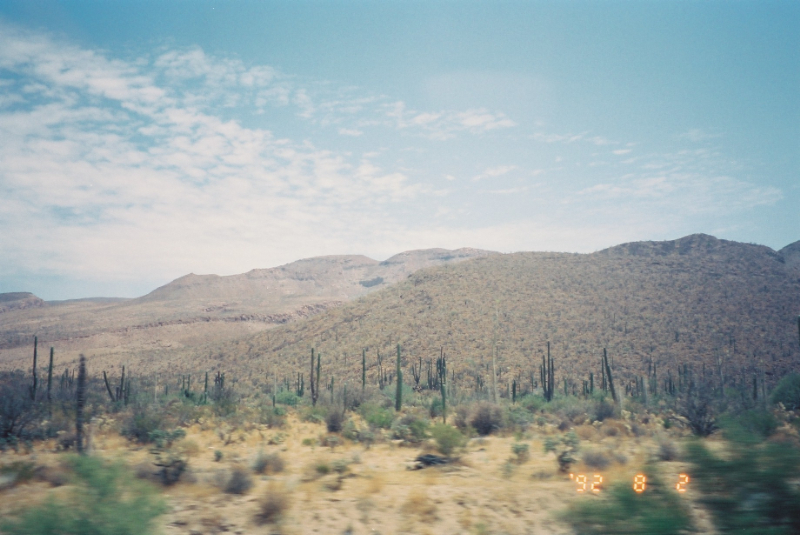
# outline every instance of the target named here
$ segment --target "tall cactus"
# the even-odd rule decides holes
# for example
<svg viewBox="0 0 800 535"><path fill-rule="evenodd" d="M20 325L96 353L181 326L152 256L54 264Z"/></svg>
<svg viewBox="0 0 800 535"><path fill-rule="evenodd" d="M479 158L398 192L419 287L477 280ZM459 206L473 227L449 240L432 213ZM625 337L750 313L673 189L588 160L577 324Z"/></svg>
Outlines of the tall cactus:
<svg viewBox="0 0 800 535"><path fill-rule="evenodd" d="M47 400L49 404L51 401L51 392L52 378L54 358L54 349L52 346L50 349L50 356L48 369L47 392Z"/></svg>
<svg viewBox="0 0 800 535"><path fill-rule="evenodd" d="M361 378L362 386L362 392L364 392L366 387L366 349L362 349L362 374Z"/></svg>
<svg viewBox="0 0 800 535"><path fill-rule="evenodd" d="M312 406L315 406L318 398L319 393L318 386L318 382L315 382L315 356L314 347L311 350L311 356L310 379L310 383Z"/></svg>
<svg viewBox="0 0 800 535"><path fill-rule="evenodd" d="M32 372L33 380L32 385L30 388L30 393L31 399L35 401L37 392L38 379L37 374L37 352L38 338L36 335L34 338L33 367Z"/></svg>
<svg viewBox="0 0 800 535"><path fill-rule="evenodd" d="M447 398L446 381L447 377L446 358L443 352L443 346L440 351L441 355L437 362L437 366L439 378L439 383L442 400L442 409L443 423L446 423L447 411Z"/></svg>
<svg viewBox="0 0 800 535"><path fill-rule="evenodd" d="M616 403L619 403L619 399L616 392L613 381L613 377L611 371L608 361L606 348L604 348L603 353L603 359L604 367L608 382L608 386L611 392L613 401Z"/></svg>
<svg viewBox="0 0 800 535"><path fill-rule="evenodd" d="M396 372L397 377L396 382L396 394L395 407L396 411L400 411L402 407L402 386L403 382L402 378L401 359L401 353L400 344L397 344Z"/></svg>
<svg viewBox="0 0 800 535"><path fill-rule="evenodd" d="M497 382L496 357L496 339L493 339L492 350L492 400L495 405L498 401Z"/></svg>
<svg viewBox="0 0 800 535"><path fill-rule="evenodd" d="M85 357L82 353L80 356L76 395L76 445L79 454L84 455L83 433L84 415L84 408L86 400L86 361Z"/></svg>

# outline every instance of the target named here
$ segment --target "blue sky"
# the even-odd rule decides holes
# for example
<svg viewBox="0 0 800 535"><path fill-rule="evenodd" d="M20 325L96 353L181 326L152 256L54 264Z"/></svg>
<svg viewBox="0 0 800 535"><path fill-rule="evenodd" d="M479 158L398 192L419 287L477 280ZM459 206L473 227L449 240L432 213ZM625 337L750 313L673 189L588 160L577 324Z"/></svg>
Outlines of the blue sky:
<svg viewBox="0 0 800 535"><path fill-rule="evenodd" d="M780 248L800 238L800 4L791 2L17 2L0 2L0 291L31 291L46 299L141 295L188 272L227 275L326 254L364 254L379 260L408 249L474 247L504 251L593 251L627 241L672 239L698 232Z"/></svg>

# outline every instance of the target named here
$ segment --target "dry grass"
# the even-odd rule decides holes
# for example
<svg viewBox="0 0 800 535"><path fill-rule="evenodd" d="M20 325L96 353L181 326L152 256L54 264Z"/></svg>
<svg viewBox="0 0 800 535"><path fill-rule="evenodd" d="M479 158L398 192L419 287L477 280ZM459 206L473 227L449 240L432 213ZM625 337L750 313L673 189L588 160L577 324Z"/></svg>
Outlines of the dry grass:
<svg viewBox="0 0 800 535"><path fill-rule="evenodd" d="M284 517L290 506L290 498L286 489L282 486L275 484L270 484L263 493L258 503L258 509L254 519L258 525L273 524L280 522Z"/></svg>
<svg viewBox="0 0 800 535"><path fill-rule="evenodd" d="M421 489L412 489L400 510L405 514L420 522L426 523L430 523L436 520L437 507L431 500L427 493Z"/></svg>

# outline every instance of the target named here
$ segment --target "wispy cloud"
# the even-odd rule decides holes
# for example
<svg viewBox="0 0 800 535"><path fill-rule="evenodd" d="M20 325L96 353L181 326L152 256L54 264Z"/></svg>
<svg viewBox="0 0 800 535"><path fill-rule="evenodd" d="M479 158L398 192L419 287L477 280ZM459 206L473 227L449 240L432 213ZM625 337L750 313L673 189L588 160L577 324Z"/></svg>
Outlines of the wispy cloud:
<svg viewBox="0 0 800 535"><path fill-rule="evenodd" d="M505 175L514 170L518 167L514 165L500 165L502 166L491 167L486 169L480 174L473 177L473 181L477 181L489 178L494 178L499 177Z"/></svg>
<svg viewBox="0 0 800 535"><path fill-rule="evenodd" d="M404 102L399 101L387 106L386 115L393 120L396 127L402 130L418 130L426 137L436 140L446 140L454 137L461 132L467 132L473 134L482 134L494 130L510 128L517 124L500 112L491 112L485 109L473 109L462 111L420 112L408 109Z"/></svg>

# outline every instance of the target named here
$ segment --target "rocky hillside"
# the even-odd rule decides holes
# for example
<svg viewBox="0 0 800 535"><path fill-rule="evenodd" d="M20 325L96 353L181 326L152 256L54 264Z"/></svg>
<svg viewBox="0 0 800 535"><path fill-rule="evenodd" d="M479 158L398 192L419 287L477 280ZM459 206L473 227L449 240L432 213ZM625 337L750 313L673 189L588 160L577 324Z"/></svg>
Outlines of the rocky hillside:
<svg viewBox="0 0 800 535"><path fill-rule="evenodd" d="M591 254L523 253L491 256L457 264L422 270L400 283L320 315L231 343L211 344L179 360L181 367L198 370L221 369L274 373L288 377L306 371L309 352L312 346L323 353L323 375L336 375L338 381L360 382L360 356L363 348L369 353L370 381L377 381L377 352L391 359L397 343L403 347L404 365L436 357L443 347L462 384L473 384L477 375L486 378L494 344L502 381L515 376L529 381L532 370L538 379L538 366L549 340L559 376L579 385L592 371L598 374L602 348L607 348L621 380L643 374L652 360L663 375L685 363L717 374L719 362L728 378L750 374L754 366L764 367L771 378L798 368L800 361L797 320L800 309L800 283L782 255L766 247L720 240L707 235L693 235L675 241L629 243Z"/></svg>
<svg viewBox="0 0 800 535"><path fill-rule="evenodd" d="M796 272L799 277L800 275L800 241L797 241L781 249L779 252L784 259L788 267Z"/></svg>
<svg viewBox="0 0 800 535"><path fill-rule="evenodd" d="M73 359L79 353L108 356L110 360L135 359L139 352L169 352L177 348L191 348L200 343L231 339L308 317L403 280L418 269L496 254L476 249L432 249L403 252L381 262L362 256L333 256L310 258L273 268L253 270L245 274L226 276L188 274L137 299L88 299L47 303L30 293L0 294L0 367L23 366L35 333L43 344L59 347Z"/></svg>

